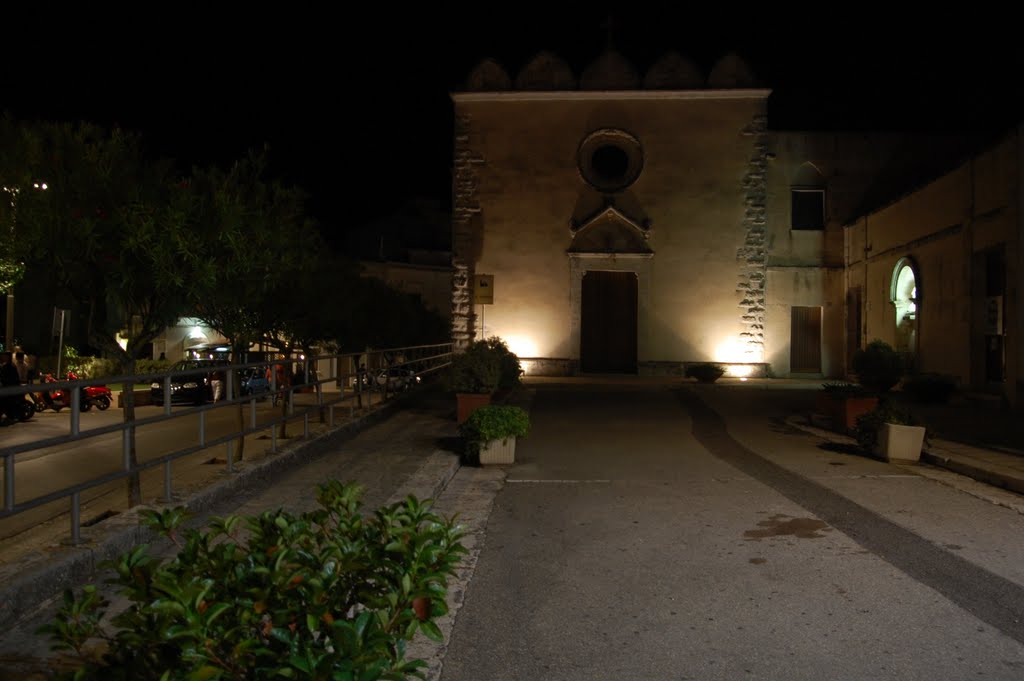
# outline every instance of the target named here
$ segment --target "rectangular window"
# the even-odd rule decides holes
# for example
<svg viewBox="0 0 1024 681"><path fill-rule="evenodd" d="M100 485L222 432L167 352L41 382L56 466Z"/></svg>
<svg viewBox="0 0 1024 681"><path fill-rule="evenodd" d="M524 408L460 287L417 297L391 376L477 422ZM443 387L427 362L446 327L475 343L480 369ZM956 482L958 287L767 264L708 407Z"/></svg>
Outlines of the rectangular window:
<svg viewBox="0 0 1024 681"><path fill-rule="evenodd" d="M825 225L824 197L825 193L823 189L793 189L791 193L792 199L792 230L823 230Z"/></svg>

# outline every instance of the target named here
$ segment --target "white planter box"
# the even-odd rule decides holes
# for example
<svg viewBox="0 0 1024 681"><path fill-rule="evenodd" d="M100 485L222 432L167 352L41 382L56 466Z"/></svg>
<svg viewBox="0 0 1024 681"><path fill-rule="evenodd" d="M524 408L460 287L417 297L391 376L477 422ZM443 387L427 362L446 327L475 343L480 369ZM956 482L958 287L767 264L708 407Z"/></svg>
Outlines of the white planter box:
<svg viewBox="0 0 1024 681"><path fill-rule="evenodd" d="M507 464L514 463L515 454L516 438L512 437L504 440L496 440L490 441L481 446L479 456L481 465Z"/></svg>
<svg viewBox="0 0 1024 681"><path fill-rule="evenodd" d="M925 433L925 428L921 426L910 426L885 423L879 430L878 439L878 454L887 461L894 462L919 462Z"/></svg>

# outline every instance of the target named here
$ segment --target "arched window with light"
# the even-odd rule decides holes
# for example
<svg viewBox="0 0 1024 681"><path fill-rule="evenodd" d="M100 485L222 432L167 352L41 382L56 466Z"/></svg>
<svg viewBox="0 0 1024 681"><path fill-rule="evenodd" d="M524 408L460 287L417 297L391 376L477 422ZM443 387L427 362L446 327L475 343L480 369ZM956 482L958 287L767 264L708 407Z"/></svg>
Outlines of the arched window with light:
<svg viewBox="0 0 1024 681"><path fill-rule="evenodd" d="M895 313L895 347L898 352L916 354L919 341L919 333L918 322L921 297L920 290L920 275L915 261L910 256L899 259L894 269L891 286L891 299Z"/></svg>

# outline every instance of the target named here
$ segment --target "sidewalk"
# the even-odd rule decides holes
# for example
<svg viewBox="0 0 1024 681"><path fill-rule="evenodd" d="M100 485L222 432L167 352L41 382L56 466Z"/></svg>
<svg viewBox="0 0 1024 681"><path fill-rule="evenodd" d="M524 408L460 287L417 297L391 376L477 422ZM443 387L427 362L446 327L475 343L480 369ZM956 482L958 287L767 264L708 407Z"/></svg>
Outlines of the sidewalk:
<svg viewBox="0 0 1024 681"><path fill-rule="evenodd" d="M921 463L965 476L985 485L1024 495L1024 418L1011 410L980 406L968 403L940 405L907 404L903 404L922 422L928 426L930 435L922 449ZM857 447L856 440L852 437L821 427L808 412L790 415L785 421L791 426L839 446ZM979 487L969 491L1024 514L1024 498L994 497ZM919 471L928 476L927 466L921 466ZM944 482L953 483L951 479L945 477Z"/></svg>

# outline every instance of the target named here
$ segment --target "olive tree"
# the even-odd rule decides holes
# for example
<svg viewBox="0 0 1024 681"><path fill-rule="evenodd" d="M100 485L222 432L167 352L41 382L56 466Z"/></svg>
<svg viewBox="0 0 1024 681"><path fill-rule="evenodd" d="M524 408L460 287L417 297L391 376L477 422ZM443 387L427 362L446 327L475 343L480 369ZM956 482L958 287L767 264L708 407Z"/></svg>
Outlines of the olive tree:
<svg viewBox="0 0 1024 681"><path fill-rule="evenodd" d="M29 268L45 268L58 287L87 314L89 342L117 361L123 375L135 374L135 361L144 357L154 339L188 310L193 290L207 286L214 268L198 246L204 234L196 220L195 199L189 183L178 175L169 161L147 159L138 135L85 123L43 122L18 125L9 138L17 147L7 187L17 190L16 219L17 238L13 257ZM125 384L125 423L134 420L133 385ZM129 498L133 506L141 501L138 475L129 478ZM130 429L130 462L136 463L134 431Z"/></svg>

